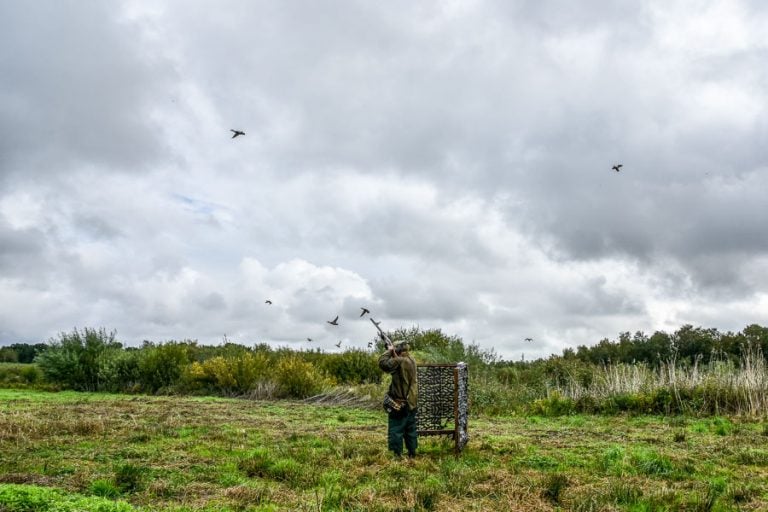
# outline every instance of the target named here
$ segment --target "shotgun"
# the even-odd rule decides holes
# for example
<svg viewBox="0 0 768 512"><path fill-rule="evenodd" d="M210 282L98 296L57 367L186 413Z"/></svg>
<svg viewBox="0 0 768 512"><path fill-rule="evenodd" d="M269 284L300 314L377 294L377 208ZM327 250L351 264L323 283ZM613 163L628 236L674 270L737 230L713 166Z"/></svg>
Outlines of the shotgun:
<svg viewBox="0 0 768 512"><path fill-rule="evenodd" d="M386 348L391 351L394 347L394 346L391 340L384 332L380 327L380 322L377 323L373 318L370 318L371 323L372 322L379 332L381 337L383 338L386 344Z"/></svg>

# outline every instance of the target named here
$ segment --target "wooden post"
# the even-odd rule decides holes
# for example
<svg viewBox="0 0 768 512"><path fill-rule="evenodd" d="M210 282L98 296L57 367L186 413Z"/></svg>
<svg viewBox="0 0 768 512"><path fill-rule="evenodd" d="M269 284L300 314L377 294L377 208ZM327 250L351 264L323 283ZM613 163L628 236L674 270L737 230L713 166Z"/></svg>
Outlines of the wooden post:
<svg viewBox="0 0 768 512"><path fill-rule="evenodd" d="M454 432L455 452L457 456L460 452L459 447L460 432L459 429L460 428L459 421L459 394L458 392L459 388L458 384L459 380L458 372L458 368L454 367L453 369L454 391Z"/></svg>

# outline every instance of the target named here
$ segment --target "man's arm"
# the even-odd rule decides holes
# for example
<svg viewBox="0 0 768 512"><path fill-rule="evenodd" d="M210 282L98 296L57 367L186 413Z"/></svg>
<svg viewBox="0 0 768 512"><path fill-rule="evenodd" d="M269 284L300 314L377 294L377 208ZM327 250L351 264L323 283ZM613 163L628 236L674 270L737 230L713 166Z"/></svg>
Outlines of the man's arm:
<svg viewBox="0 0 768 512"><path fill-rule="evenodd" d="M388 373L394 372L400 365L400 358L395 355L394 349L390 349L381 355L379 359L379 368Z"/></svg>

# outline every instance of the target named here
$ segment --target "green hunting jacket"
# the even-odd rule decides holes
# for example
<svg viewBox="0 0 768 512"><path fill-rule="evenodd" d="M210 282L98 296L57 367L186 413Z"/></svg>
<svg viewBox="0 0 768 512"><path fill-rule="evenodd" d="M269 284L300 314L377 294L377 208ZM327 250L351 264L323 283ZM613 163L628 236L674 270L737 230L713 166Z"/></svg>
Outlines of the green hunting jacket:
<svg viewBox="0 0 768 512"><path fill-rule="evenodd" d="M406 400L411 410L416 409L418 397L418 384L417 379L416 364L412 357L406 353L405 355L392 355L391 351L387 351L379 357L379 367L392 376L389 392L390 397L394 399Z"/></svg>

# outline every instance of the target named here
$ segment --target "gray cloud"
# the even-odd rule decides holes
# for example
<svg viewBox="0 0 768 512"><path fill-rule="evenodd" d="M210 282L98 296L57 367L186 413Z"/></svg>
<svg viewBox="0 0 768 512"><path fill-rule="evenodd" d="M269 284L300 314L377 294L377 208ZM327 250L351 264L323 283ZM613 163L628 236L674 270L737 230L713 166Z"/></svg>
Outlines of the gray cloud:
<svg viewBox="0 0 768 512"><path fill-rule="evenodd" d="M296 344L311 335L327 350L340 338L351 344L371 337L369 321L354 322L364 302L388 323L437 326L513 355L539 353L640 329L674 328L677 322L723 322L716 327L736 329L765 317L766 210L760 192L766 188L766 92L764 8L744 2L711 4L695 10L680 5L537 2L465 4L246 3L146 2L136 0L107 8L97 3L65 2L0 6L0 140L0 255L1 305L23 305L25 311L0 314L0 332L43 337L84 322L115 328L128 339L191 338ZM31 321L52 304L65 304L42 325ZM337 330L323 323L337 314L344 320ZM246 130L247 136L231 140L230 127ZM528 335L542 341L535 348L521 340Z"/></svg>
<svg viewBox="0 0 768 512"><path fill-rule="evenodd" d="M0 124L0 149L4 174L11 172L41 178L54 174L65 173L80 165L91 165L135 171L163 154L163 139L158 137L159 127L151 118L152 103L168 97L162 91L167 87L169 74L161 55L147 56L136 47L142 36L138 28L120 17L120 9L95 2L78 2L62 1L24 5L5 3L0 7L0 27L4 42L0 56L5 76L0 85L0 112L9 122Z"/></svg>
<svg viewBox="0 0 768 512"><path fill-rule="evenodd" d="M28 268L36 274L45 264L44 254L46 247L45 235L37 229L13 229L0 218L0 246L2 250L0 254L0 269L3 275L25 275Z"/></svg>

